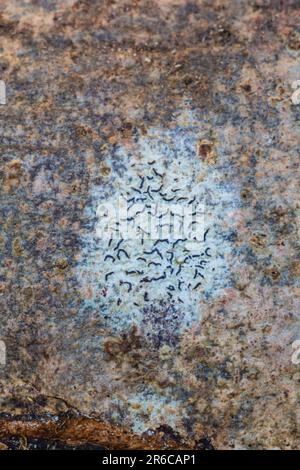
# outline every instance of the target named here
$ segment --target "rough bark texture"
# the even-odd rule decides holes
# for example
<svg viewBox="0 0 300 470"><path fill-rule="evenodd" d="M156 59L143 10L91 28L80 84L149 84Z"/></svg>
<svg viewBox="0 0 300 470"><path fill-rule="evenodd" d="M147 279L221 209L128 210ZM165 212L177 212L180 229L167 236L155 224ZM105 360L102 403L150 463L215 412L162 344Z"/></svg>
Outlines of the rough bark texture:
<svg viewBox="0 0 300 470"><path fill-rule="evenodd" d="M39 442L64 442L67 446L94 445L105 448L184 448L194 449L269 448L296 449L299 445L299 367L291 362L293 341L300 339L299 324L299 165L299 131L300 105L292 104L292 83L300 78L300 0L78 0L0 0L0 76L7 86L7 104L0 107L0 258L0 339L6 343L6 366L0 366L0 437L3 447L33 448ZM112 195L117 177L125 182L130 158L144 158L142 143L147 143L160 159L160 155L200 163L197 182L203 183L208 199L205 204L210 218L208 243L214 264L208 265L195 315L190 318L185 304L173 310L159 299L142 308L142 320L132 319L130 310L122 310L124 324L112 319L114 312L101 310L106 294L95 282L102 263L90 276L89 263L97 253L88 241L93 238L95 205L102 190Z"/></svg>

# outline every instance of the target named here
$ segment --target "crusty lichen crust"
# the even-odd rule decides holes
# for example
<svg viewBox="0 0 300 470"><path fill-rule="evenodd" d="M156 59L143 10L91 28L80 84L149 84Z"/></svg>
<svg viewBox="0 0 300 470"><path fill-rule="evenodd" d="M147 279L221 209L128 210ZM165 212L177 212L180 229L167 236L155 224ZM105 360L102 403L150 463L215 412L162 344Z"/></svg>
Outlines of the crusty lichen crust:
<svg viewBox="0 0 300 470"><path fill-rule="evenodd" d="M20 435L51 438L58 433L62 441L91 441L110 448L143 447L145 438L151 448L175 445L200 448L205 438L216 449L295 449L299 447L299 365L292 363L293 342L299 338L299 264L297 255L299 211L299 106L291 102L292 83L300 78L300 1L258 0L90 0L37 0L29 2L2 0L0 4L0 79L6 82L7 100L1 107L0 174L0 340L6 342L6 365L0 369L1 435ZM203 282L189 306L171 309L149 295L152 304L130 316L130 310L115 313L101 307L99 286L108 269L101 257L86 278L86 264L94 261L100 247L91 248L95 232L94 210L104 190L113 196L117 179L128 182L128 162L138 159L145 163L149 147L159 160L166 157L198 172L190 178L205 190L209 230L207 241L213 259L206 265ZM50 418L70 409L77 409L78 416L60 427ZM160 429L168 430L169 445L156 436ZM38 412L38 417L31 422L25 417Z"/></svg>

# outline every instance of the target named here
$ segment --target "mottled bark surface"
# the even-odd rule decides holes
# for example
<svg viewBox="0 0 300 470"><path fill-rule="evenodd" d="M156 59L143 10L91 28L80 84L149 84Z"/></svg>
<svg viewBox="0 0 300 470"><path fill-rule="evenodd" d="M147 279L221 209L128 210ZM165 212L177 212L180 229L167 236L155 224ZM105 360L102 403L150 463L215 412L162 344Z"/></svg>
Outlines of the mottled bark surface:
<svg viewBox="0 0 300 470"><path fill-rule="evenodd" d="M130 0L31 0L0 0L0 78L6 82L7 104L0 106L0 259L0 339L6 344L6 364L0 367L0 438L3 447L34 446L36 442L63 442L67 446L94 445L105 448L247 448L299 449L299 365L292 363L293 341L300 339L299 320L299 133L300 105L292 104L293 82L300 79L300 0ZM167 157L166 177L176 175L169 165L174 161L194 165L191 181L201 185L205 199L211 261L205 269L205 279L189 305L168 302L159 291L134 312L130 303L117 312L108 306L110 283L104 291L98 282L106 267L94 239L96 202L117 192L117 180L130 185L129 163L135 159L145 163L149 153L159 160Z"/></svg>

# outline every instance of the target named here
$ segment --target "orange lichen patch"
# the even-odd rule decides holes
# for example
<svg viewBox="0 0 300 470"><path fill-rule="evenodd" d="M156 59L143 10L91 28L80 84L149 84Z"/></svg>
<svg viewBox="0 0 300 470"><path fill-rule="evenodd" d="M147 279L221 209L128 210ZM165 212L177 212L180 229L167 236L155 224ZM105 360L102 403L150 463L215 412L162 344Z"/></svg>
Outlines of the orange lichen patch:
<svg viewBox="0 0 300 470"><path fill-rule="evenodd" d="M265 247L267 242L266 235L264 234L256 234L252 236L250 240L250 244L256 247Z"/></svg>
<svg viewBox="0 0 300 470"><path fill-rule="evenodd" d="M0 283L0 295L4 293L6 290L8 286L7 283L1 282Z"/></svg>
<svg viewBox="0 0 300 470"><path fill-rule="evenodd" d="M93 133L92 129L86 126L82 125L77 125L75 128L75 134L78 139L93 137Z"/></svg>
<svg viewBox="0 0 300 470"><path fill-rule="evenodd" d="M58 440L67 444L76 445L85 443L90 444L96 444L109 450L120 449L128 449L132 450L137 449L147 449L151 450L170 449L191 449L193 444L189 443L181 444L169 438L165 438L164 432L155 432L153 436L145 437L141 437L121 427L114 426L97 420L83 417L75 417L55 421L50 419L16 420L0 420L0 438L6 438L10 436L22 436L26 438L35 438L51 440Z"/></svg>
<svg viewBox="0 0 300 470"><path fill-rule="evenodd" d="M20 161L15 159L11 161L6 165L4 183L4 191L9 192L15 188L19 186L21 180L22 170L22 166Z"/></svg>
<svg viewBox="0 0 300 470"><path fill-rule="evenodd" d="M111 168L107 166L101 166L100 171L100 172L102 176L106 176L106 177L110 175L111 171Z"/></svg>
<svg viewBox="0 0 300 470"><path fill-rule="evenodd" d="M293 50L298 51L300 48L300 38L299 33L298 35L295 31L291 31L288 38L288 47Z"/></svg>
<svg viewBox="0 0 300 470"><path fill-rule="evenodd" d="M47 97L43 99L36 105L36 106L34 110L33 111L33 115L37 118L42 116L43 117L47 114L49 113L50 114L54 107L55 103L54 104L54 99L51 97Z"/></svg>
<svg viewBox="0 0 300 470"><path fill-rule="evenodd" d="M213 142L206 140L200 140L198 143L197 154L200 159L205 163L206 163L210 165L214 165L216 163L217 159L217 155L214 149L214 145Z"/></svg>
<svg viewBox="0 0 300 470"><path fill-rule="evenodd" d="M293 262L291 266L291 273L296 277L300 277L300 264L299 260L297 260Z"/></svg>

